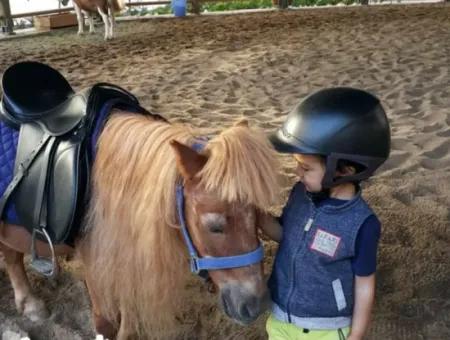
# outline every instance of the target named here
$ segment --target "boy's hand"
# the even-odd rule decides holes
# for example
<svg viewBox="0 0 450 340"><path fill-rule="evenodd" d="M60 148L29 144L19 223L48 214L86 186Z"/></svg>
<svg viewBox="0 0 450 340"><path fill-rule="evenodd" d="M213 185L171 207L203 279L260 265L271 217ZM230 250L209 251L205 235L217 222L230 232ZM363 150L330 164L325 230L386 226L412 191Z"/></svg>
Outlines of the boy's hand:
<svg viewBox="0 0 450 340"><path fill-rule="evenodd" d="M258 225L264 233L266 235L273 240L277 242L280 242L282 237L282 228L280 224L278 223L277 219L270 214L266 213L259 212L257 218L257 223Z"/></svg>
<svg viewBox="0 0 450 340"><path fill-rule="evenodd" d="M347 340L362 340L363 338L363 336L353 335L352 336L351 332L347 338Z"/></svg>

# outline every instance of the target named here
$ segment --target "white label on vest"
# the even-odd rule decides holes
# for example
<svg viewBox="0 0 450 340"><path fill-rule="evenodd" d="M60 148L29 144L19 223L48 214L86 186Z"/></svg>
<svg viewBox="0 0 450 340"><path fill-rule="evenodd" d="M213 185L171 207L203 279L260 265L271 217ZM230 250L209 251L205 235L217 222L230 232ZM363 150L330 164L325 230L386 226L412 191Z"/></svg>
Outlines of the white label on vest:
<svg viewBox="0 0 450 340"><path fill-rule="evenodd" d="M340 279L337 279L332 282L332 284L335 298L338 310L339 311L345 309L347 305L341 281Z"/></svg>
<svg viewBox="0 0 450 340"><path fill-rule="evenodd" d="M307 231L305 232L309 231L312 225L314 220L311 217L307 222L307 224L305 226L304 231Z"/></svg>
<svg viewBox="0 0 450 340"><path fill-rule="evenodd" d="M325 231L318 228L311 246L311 250L315 250L321 253L329 256L334 257L339 245L341 238Z"/></svg>

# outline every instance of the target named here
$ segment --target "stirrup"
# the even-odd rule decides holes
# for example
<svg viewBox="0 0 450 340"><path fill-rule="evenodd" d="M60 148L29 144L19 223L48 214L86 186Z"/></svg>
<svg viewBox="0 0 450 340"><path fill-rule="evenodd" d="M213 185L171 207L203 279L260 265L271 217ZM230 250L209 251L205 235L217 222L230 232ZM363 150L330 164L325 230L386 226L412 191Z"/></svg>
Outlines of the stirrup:
<svg viewBox="0 0 450 340"><path fill-rule="evenodd" d="M43 226L38 228L33 228L32 236L31 251L31 257L32 255L30 266L36 271L40 274L46 277L50 278L56 276L58 269L58 265L54 249L53 244L47 232ZM46 258L38 256L35 247L35 242L37 233L38 233L44 236L50 248L51 252L51 259Z"/></svg>

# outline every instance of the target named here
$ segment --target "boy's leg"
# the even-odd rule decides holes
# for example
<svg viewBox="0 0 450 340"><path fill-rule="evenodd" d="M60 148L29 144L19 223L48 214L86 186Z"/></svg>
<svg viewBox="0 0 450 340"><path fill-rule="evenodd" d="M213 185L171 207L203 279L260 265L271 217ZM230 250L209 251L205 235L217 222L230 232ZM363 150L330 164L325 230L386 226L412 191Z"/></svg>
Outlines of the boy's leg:
<svg viewBox="0 0 450 340"><path fill-rule="evenodd" d="M310 336L304 339L313 340L346 340L350 332L350 328L348 327L336 330L312 330L307 334Z"/></svg>
<svg viewBox="0 0 450 340"><path fill-rule="evenodd" d="M266 329L268 336L268 340L307 340L311 338L308 337L308 333L304 333L303 329L299 328L292 324L283 322L278 320L271 314L266 323Z"/></svg>
<svg viewBox="0 0 450 340"><path fill-rule="evenodd" d="M294 325L277 320L273 315L270 315L266 323L266 329L268 336L268 340L345 340L350 332L349 327L338 330L310 330L306 332L301 328L297 327Z"/></svg>

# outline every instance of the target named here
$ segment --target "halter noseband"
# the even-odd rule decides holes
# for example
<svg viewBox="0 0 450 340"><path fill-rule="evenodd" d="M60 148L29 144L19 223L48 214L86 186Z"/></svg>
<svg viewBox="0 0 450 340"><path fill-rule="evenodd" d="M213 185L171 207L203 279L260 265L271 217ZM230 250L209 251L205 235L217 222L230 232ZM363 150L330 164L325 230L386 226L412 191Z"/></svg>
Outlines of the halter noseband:
<svg viewBox="0 0 450 340"><path fill-rule="evenodd" d="M262 243L253 251L239 255L219 257L202 257L198 254L192 241L188 230L184 212L184 187L181 183L176 186L176 201L178 216L184 240L189 251L191 272L198 274L201 274L202 271L211 270L229 269L248 266L262 261L264 254ZM200 151L204 146L204 144L196 143L192 146L196 151Z"/></svg>

